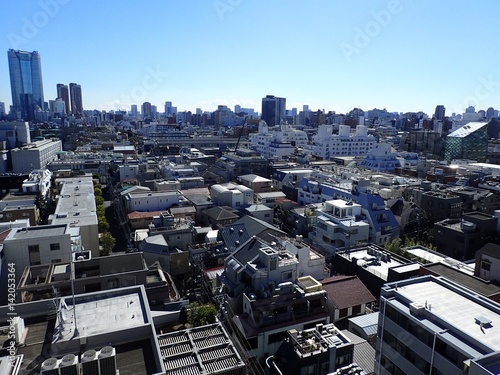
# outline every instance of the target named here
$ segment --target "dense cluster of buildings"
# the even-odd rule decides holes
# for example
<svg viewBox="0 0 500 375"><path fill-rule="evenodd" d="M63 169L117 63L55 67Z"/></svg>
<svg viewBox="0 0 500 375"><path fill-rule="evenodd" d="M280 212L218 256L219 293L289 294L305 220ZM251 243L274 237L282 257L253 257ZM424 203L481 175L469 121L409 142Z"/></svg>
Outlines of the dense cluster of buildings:
<svg viewBox="0 0 500 375"><path fill-rule="evenodd" d="M0 112L0 158L0 288L8 291L0 299L0 336L6 344L0 353L0 372L12 375L34 372L42 374L332 374L497 374L500 366L500 340L496 328L500 323L500 184L498 112L469 109L462 115L448 116L440 104L431 118L421 112L401 114L376 109L365 112L357 107L348 113L286 109L286 98L265 95L260 114L250 108L219 106L215 112L180 112L168 101L162 113L150 102L132 106L130 111L84 111L80 85L57 84L57 98L45 103L39 53L8 50L13 103L9 113Z"/></svg>

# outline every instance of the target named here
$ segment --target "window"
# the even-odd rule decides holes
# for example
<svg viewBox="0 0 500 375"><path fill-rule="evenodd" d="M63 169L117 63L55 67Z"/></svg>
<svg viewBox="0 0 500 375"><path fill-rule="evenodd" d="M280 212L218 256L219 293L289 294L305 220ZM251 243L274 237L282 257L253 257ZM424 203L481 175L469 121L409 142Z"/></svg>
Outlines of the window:
<svg viewBox="0 0 500 375"><path fill-rule="evenodd" d="M288 280L292 279L292 271L286 271L288 272L283 272L282 276L282 280Z"/></svg>
<svg viewBox="0 0 500 375"><path fill-rule="evenodd" d="M53 259L52 258L51 263L61 263L62 260L59 258L55 258L57 259Z"/></svg>
<svg viewBox="0 0 500 375"><path fill-rule="evenodd" d="M314 375L315 373L315 369L316 365L313 364L313 365L306 366L301 368L301 370L300 374L303 375Z"/></svg>
<svg viewBox="0 0 500 375"><path fill-rule="evenodd" d="M485 270L486 271L490 271L491 266L491 262L490 264L489 260L483 260L481 263L481 269Z"/></svg>
<svg viewBox="0 0 500 375"><path fill-rule="evenodd" d="M39 245L29 245L28 248L29 253L39 253Z"/></svg>
<svg viewBox="0 0 500 375"><path fill-rule="evenodd" d="M339 318L346 317L348 312L348 309L346 308L342 309L341 309L339 313Z"/></svg>
<svg viewBox="0 0 500 375"><path fill-rule="evenodd" d="M51 244L50 245L50 250L53 251L60 250L60 244L58 243L53 243Z"/></svg>

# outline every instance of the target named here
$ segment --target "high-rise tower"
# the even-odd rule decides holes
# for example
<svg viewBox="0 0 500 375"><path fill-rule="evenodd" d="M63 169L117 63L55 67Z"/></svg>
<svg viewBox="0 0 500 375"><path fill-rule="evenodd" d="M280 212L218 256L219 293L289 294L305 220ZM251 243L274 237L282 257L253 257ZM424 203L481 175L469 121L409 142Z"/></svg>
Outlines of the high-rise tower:
<svg viewBox="0 0 500 375"><path fill-rule="evenodd" d="M41 60L38 51L31 52L9 49L8 54L9 67L11 86L12 98L12 102L14 109L23 120L30 121L34 119L37 108L44 109L44 103L43 86L41 68Z"/></svg>
<svg viewBox="0 0 500 375"><path fill-rule="evenodd" d="M62 99L65 103L65 112L67 116L69 116L71 112L70 111L70 103L69 90L67 85L61 84L57 84L57 98L58 98Z"/></svg>
<svg viewBox="0 0 500 375"><path fill-rule="evenodd" d="M82 95L81 86L75 83L70 83L69 88L70 92L71 104L71 111L73 115L77 118L79 118L82 116L83 112Z"/></svg>
<svg viewBox="0 0 500 375"><path fill-rule="evenodd" d="M281 121L285 116L286 104L286 99L273 96L274 95L268 95L262 99L262 113L261 117L269 126L280 125Z"/></svg>

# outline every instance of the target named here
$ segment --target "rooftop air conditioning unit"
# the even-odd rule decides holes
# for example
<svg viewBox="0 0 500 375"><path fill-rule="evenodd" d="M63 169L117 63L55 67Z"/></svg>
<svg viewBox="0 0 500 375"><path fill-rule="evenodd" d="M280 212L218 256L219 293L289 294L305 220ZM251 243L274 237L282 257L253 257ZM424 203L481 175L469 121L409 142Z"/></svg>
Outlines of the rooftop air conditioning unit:
<svg viewBox="0 0 500 375"><path fill-rule="evenodd" d="M97 352L94 350L86 350L81 357L81 361L82 375L98 375L99 373L99 364L97 356Z"/></svg>
<svg viewBox="0 0 500 375"><path fill-rule="evenodd" d="M116 368L117 370L116 361L116 355L115 350L112 346L107 346L102 348L98 356L99 363L100 375L116 375Z"/></svg>
<svg viewBox="0 0 500 375"><path fill-rule="evenodd" d="M61 375L80 375L78 359L74 354L66 354L61 360L59 364L59 370Z"/></svg>
<svg viewBox="0 0 500 375"><path fill-rule="evenodd" d="M59 375L59 361L55 358L49 358L42 363L41 368L41 375Z"/></svg>

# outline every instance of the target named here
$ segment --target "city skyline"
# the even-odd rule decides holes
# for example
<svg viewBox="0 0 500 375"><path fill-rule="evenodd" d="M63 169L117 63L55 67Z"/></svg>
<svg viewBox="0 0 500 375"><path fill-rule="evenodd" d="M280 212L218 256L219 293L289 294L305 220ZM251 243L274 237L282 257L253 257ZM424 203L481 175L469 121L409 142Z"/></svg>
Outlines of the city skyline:
<svg viewBox="0 0 500 375"><path fill-rule="evenodd" d="M47 102L57 97L56 84L63 82L77 82L83 88L83 109L130 110L130 105L148 102L162 110L165 101L172 101L179 111L214 110L220 105L250 107L260 112L262 98L269 94L287 99L287 109L308 105L311 110L333 110L342 114L356 107L366 110L377 108L392 112L423 111L432 116L437 105L444 105L447 115L464 112L467 106L475 105L477 109L500 108L500 76L495 65L495 39L500 27L486 19L500 8L500 4L485 1L473 6L445 1L438 4L427 1L416 2L409 0L374 1L365 7L335 1L316 3L275 1L271 3L221 0L205 2L153 2L146 11L139 3L132 2L125 7L110 3L87 2L83 4L62 0L44 0L27 4L7 3L0 26L4 50L38 51L43 61L44 97ZM0 100L11 106L8 62L6 57L0 59Z"/></svg>

